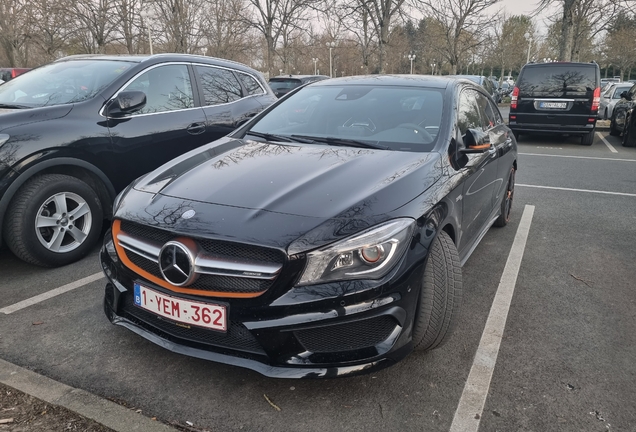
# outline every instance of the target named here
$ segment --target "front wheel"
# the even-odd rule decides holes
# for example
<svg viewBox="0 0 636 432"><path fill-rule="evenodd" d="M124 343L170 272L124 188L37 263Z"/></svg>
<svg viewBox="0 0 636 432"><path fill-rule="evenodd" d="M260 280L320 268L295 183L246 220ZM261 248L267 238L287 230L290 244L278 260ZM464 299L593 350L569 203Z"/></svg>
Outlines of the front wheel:
<svg viewBox="0 0 636 432"><path fill-rule="evenodd" d="M446 232L442 231L432 243L424 272L418 304L413 326L413 344L415 349L423 351L429 350L439 347L449 339L456 324L461 304L462 292L462 279L461 266L457 250L451 238Z"/></svg>
<svg viewBox="0 0 636 432"><path fill-rule="evenodd" d="M93 189L86 183L75 177L57 174L48 174L35 177L26 182L18 191L8 207L4 229L4 234L9 248L19 258L30 263L46 267L62 266L76 261L86 255L96 242L101 232L103 220L103 212L99 198Z"/></svg>

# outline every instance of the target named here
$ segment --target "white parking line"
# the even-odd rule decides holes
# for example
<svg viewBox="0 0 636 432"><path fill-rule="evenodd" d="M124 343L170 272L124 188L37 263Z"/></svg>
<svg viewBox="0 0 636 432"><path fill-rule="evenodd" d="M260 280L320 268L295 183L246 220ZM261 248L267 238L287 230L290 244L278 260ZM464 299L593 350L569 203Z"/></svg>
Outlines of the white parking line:
<svg viewBox="0 0 636 432"><path fill-rule="evenodd" d="M610 150L610 151L614 153L618 153L618 152L606 139L604 135L603 135L599 132L597 132L598 137L601 139Z"/></svg>
<svg viewBox="0 0 636 432"><path fill-rule="evenodd" d="M478 430L503 335L508 313L515 288L517 278L535 208L531 205L526 205L493 302L472 366L450 429L451 432L469 432Z"/></svg>
<svg viewBox="0 0 636 432"><path fill-rule="evenodd" d="M104 273L100 272L52 290L17 303L0 309L0 313L3 313L7 315L41 302L67 292L73 290L100 279L104 277Z"/></svg>
<svg viewBox="0 0 636 432"><path fill-rule="evenodd" d="M515 186L519 187L523 187L545 189L557 190L577 192L591 193L622 196L636 197L636 194L631 193L627 193L606 191L579 189L572 188L556 187L545 186L522 184L516 184Z"/></svg>
<svg viewBox="0 0 636 432"><path fill-rule="evenodd" d="M554 157L563 158L587 159L596 160L613 161L632 162L636 162L636 159L609 158L599 157L589 157L581 156L563 155L543 154L523 153L519 153L519 155L530 156Z"/></svg>

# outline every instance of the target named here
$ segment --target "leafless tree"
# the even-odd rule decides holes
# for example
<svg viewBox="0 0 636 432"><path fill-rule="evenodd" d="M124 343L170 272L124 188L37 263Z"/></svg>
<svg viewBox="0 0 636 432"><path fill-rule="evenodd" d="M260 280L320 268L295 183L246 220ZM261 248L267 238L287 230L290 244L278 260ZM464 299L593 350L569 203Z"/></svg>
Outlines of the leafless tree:
<svg viewBox="0 0 636 432"><path fill-rule="evenodd" d="M358 33L364 43L364 47L368 49L371 39L368 31L370 26L372 28L376 39L378 50L379 73L386 73L387 48L389 41L392 27L395 23L396 18L404 12L406 0L344 0L342 6L346 13L342 16L348 21L359 19L358 32L362 29L362 34Z"/></svg>
<svg viewBox="0 0 636 432"><path fill-rule="evenodd" d="M154 24L159 26L162 30L157 32L164 44L165 48L168 52L186 53L194 53L200 48L200 44L203 36L201 23L202 15L206 5L205 0L152 0L152 5L155 16Z"/></svg>
<svg viewBox="0 0 636 432"><path fill-rule="evenodd" d="M68 12L71 6L69 2L65 0L37 0L32 3L34 16L33 25L34 31L33 38L34 44L42 50L43 60L50 61L61 55L68 46L70 41L74 36L76 32L76 22L72 16Z"/></svg>
<svg viewBox="0 0 636 432"><path fill-rule="evenodd" d="M202 29L207 55L247 62L249 62L249 56L253 54L250 42L250 28L244 21L239 18L242 11L246 6L246 0L209 0L205 14L202 21Z"/></svg>
<svg viewBox="0 0 636 432"><path fill-rule="evenodd" d="M451 73L456 74L458 65L465 55L482 43L485 35L483 29L485 23L493 18L485 19L484 14L486 10L501 0L420 0L427 9L426 13L440 23L442 32L441 36L444 44L444 54L451 67Z"/></svg>
<svg viewBox="0 0 636 432"><path fill-rule="evenodd" d="M139 35L142 33L141 16L140 16L142 4L142 0L115 0L114 10L116 14L116 18L119 23L117 27L126 50L130 54L135 54L140 52L140 45L139 40L143 38Z"/></svg>
<svg viewBox="0 0 636 432"><path fill-rule="evenodd" d="M633 0L542 0L537 8L537 11L549 6L558 4L561 9L560 20L559 59L563 61L571 61L577 58L576 53L581 51L581 45L601 32L607 29L621 11L627 6L634 3Z"/></svg>
<svg viewBox="0 0 636 432"><path fill-rule="evenodd" d="M244 21L257 30L265 38L267 49L267 68L270 76L274 76L275 70L274 63L277 46L283 34L295 30L302 30L302 25L307 22L307 13L309 8L315 4L317 4L317 0L247 0L251 7L242 15Z"/></svg>
<svg viewBox="0 0 636 432"><path fill-rule="evenodd" d="M78 35L80 35L80 42L83 47L83 51L87 53L104 53L106 45L112 42L116 34L115 29L117 25L114 17L115 13L115 4L113 0L76 0L72 5L71 14L78 20Z"/></svg>
<svg viewBox="0 0 636 432"><path fill-rule="evenodd" d="M27 0L0 0L0 46L4 52L10 67L23 66L28 66L28 56L25 51L32 34L32 22L33 17L31 3Z"/></svg>

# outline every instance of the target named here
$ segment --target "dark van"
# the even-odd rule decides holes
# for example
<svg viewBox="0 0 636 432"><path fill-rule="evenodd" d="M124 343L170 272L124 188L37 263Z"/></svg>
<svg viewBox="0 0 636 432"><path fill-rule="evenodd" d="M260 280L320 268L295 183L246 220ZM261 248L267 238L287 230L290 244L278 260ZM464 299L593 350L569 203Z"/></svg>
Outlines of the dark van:
<svg viewBox="0 0 636 432"><path fill-rule="evenodd" d="M517 139L521 133L557 133L567 135L582 135L581 144L592 145L600 101L600 69L596 63L581 63L557 62L555 63L527 64L522 68L515 87L512 93L509 120L509 126Z"/></svg>

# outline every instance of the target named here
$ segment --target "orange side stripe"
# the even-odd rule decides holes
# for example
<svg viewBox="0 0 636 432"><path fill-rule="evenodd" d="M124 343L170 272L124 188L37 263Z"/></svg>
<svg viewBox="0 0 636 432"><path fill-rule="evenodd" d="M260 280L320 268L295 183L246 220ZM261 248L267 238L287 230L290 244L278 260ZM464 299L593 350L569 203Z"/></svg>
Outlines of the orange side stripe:
<svg viewBox="0 0 636 432"><path fill-rule="evenodd" d="M239 293L225 292L207 291L195 289L174 286L162 279L156 277L137 266L129 260L124 249L118 244L117 237L121 230L121 220L115 220L112 225L112 230L115 247L118 255L124 265L144 278L160 286L172 291L179 293L210 297L243 298L254 298L262 295L265 291L254 293Z"/></svg>

